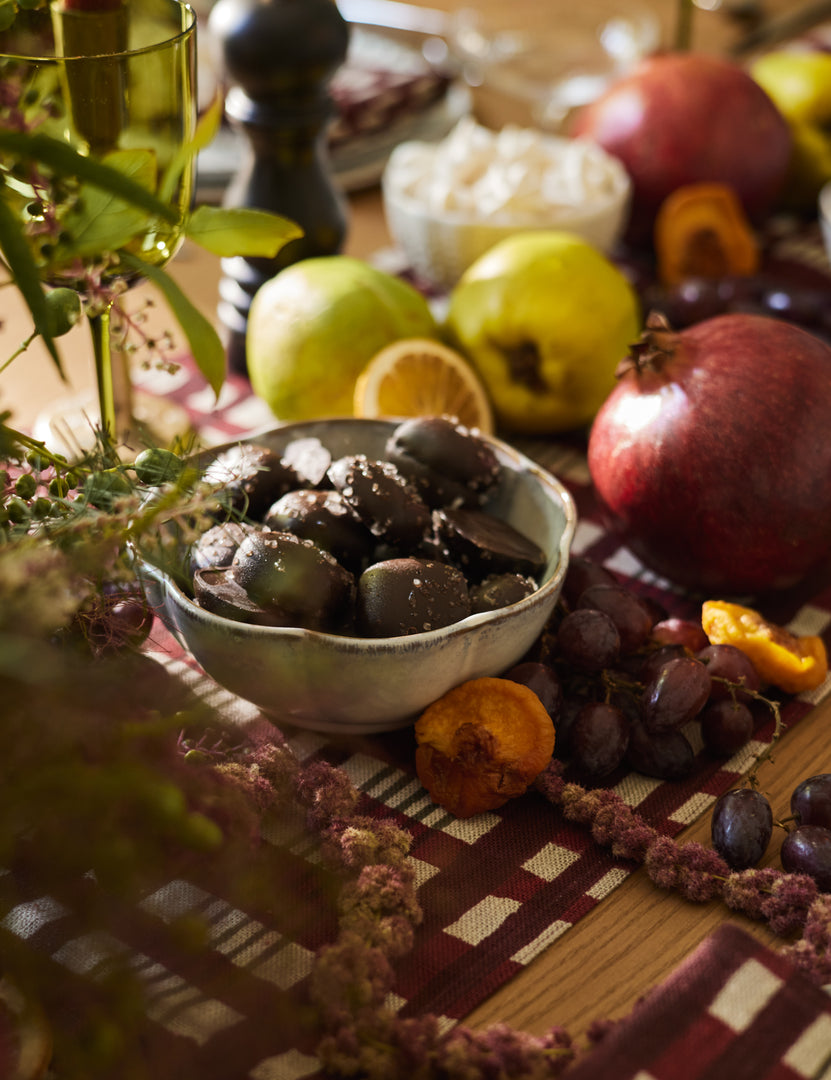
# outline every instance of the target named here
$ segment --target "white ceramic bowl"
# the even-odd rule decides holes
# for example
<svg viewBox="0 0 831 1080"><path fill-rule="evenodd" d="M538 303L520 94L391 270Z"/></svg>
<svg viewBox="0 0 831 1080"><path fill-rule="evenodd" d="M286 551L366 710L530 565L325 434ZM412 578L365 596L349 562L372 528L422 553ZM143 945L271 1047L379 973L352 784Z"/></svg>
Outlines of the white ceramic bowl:
<svg viewBox="0 0 831 1080"><path fill-rule="evenodd" d="M538 543L549 556L537 592L497 612L476 614L443 629L398 638L360 639L301 629L256 626L230 620L204 611L164 572L143 562L141 569L150 600L169 628L176 634L207 673L228 690L254 703L276 720L312 730L348 734L379 732L409 725L427 705L461 682L477 677L499 674L517 662L534 642L554 608L563 583L576 522L575 503L562 484L522 454L502 442L490 438L503 469L488 510L505 519ZM359 453L379 458L395 422L336 419L284 425L245 438L281 450L295 437L316 436L337 456Z"/></svg>
<svg viewBox="0 0 831 1080"><path fill-rule="evenodd" d="M831 181L824 185L819 194L818 204L819 222L829 262L831 265Z"/></svg>
<svg viewBox="0 0 831 1080"><path fill-rule="evenodd" d="M607 255L613 251L627 224L631 198L631 179L621 163L597 147L589 147L590 163L569 165L567 180L576 185L584 181L572 174L586 172L586 182L596 184L581 201L576 192L569 192L569 202L549 198L552 182L527 170L518 184L522 189L499 207L499 187L526 167L522 159L531 155L521 151L517 161L499 160L483 184L482 166L471 167L470 190L465 190L462 179L456 187L445 177L436 192L431 190L429 158L425 157L424 173L414 165L418 155L441 155L445 147L405 142L396 148L388 162L382 178L383 205L389 233L416 274L435 288L449 291L472 263L502 239L519 232L542 230L563 230L577 234ZM531 136L552 155L562 151L574 158L578 143L563 137L531 132L527 129L514 129L518 141ZM447 170L458 168L464 177L464 163L451 161ZM455 204L453 209L440 208L444 198ZM487 190L492 175L494 191ZM510 134L511 129L504 129L499 135ZM462 120L460 129L471 122ZM457 137L454 130L447 140Z"/></svg>

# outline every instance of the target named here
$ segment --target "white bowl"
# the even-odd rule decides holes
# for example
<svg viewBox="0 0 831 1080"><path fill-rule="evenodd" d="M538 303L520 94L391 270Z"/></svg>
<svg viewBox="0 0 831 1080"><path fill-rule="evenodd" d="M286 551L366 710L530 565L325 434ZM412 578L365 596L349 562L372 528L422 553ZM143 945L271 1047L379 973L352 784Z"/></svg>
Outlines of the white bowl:
<svg viewBox="0 0 831 1080"><path fill-rule="evenodd" d="M561 590L576 522L575 502L563 485L532 461L503 442L489 438L504 469L487 509L512 524L542 547L548 558L539 589L526 599L495 612L475 614L447 628L398 638L362 639L300 629L248 625L211 614L195 604L168 574L144 562L140 570L152 605L210 677L230 691L254 703L275 719L303 728L345 734L380 732L409 725L430 703L464 680L502 673L519 660L536 640L553 610ZM335 457L357 453L379 458L396 423L388 421L334 419L285 425L245 437L280 451L295 437L318 437Z"/></svg>
<svg viewBox="0 0 831 1080"><path fill-rule="evenodd" d="M528 137L536 140L541 154L519 149L516 163L503 155L489 168L483 153L466 178L462 154L457 152L443 166L441 155L458 132L471 129L471 122L465 119L443 144L405 143L396 148L388 162L382 178L383 205L389 233L415 274L436 288L450 291L473 262L504 238L519 232L556 229L575 233L607 255L613 252L626 227L631 200L631 179L621 163L593 144L525 129L503 129L496 137L516 135L520 147ZM551 197L551 180L533 171L533 159L541 158L543 149L546 154L590 155L590 164L575 164L566 180L577 186L583 182L580 171L587 173L585 196L571 190L562 202ZM509 194L501 206L500 186L515 177L522 190ZM482 129L473 125L473 141L481 137ZM461 173L458 185L451 182L454 169ZM423 154L424 167L415 164ZM453 204L453 209L444 209L445 201ZM484 169L491 169L483 180ZM431 170L430 159L437 163Z"/></svg>
<svg viewBox="0 0 831 1080"><path fill-rule="evenodd" d="M829 262L831 265L831 180L823 186L820 192L818 201L819 219L820 226Z"/></svg>

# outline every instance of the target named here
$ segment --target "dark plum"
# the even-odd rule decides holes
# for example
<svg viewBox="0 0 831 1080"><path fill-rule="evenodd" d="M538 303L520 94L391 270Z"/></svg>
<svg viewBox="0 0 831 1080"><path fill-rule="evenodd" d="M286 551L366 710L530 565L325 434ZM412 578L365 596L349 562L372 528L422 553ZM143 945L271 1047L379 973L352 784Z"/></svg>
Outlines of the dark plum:
<svg viewBox="0 0 831 1080"><path fill-rule="evenodd" d="M582 707L577 715L570 733L570 746L573 763L581 770L593 776L606 776L621 764L625 756L629 740L630 724L622 710L613 705L600 702L589 702Z"/></svg>
<svg viewBox="0 0 831 1080"><path fill-rule="evenodd" d="M618 631L612 619L604 612L590 608L576 610L565 616L558 629L557 640L561 654L570 663L583 671L598 672L614 664L620 654L620 639Z"/></svg>
<svg viewBox="0 0 831 1080"><path fill-rule="evenodd" d="M659 733L679 728L697 716L709 698L711 680L705 666L697 660L689 657L683 657L666 662L655 677L644 688L641 710L645 727L652 733Z"/></svg>
<svg viewBox="0 0 831 1080"><path fill-rule="evenodd" d="M611 618L617 629L620 639L620 652L625 655L633 652L645 644L649 637L653 621L649 611L632 591L621 585L597 584L588 587L581 595L577 603L577 609L592 609L602 611Z"/></svg>
<svg viewBox="0 0 831 1080"><path fill-rule="evenodd" d="M537 695L556 725L561 707L563 694L560 680L552 667L544 663L532 661L527 661L516 665L507 671L503 677L528 687Z"/></svg>
<svg viewBox="0 0 831 1080"><path fill-rule="evenodd" d="M783 868L789 873L806 874L814 879L820 891L831 892L831 831L818 825L801 825L786 835L780 850L780 856Z"/></svg>
<svg viewBox="0 0 831 1080"><path fill-rule="evenodd" d="M733 870L743 870L756 866L764 855L772 836L773 818L770 803L761 792L747 787L726 792L715 801L711 822L712 845Z"/></svg>
<svg viewBox="0 0 831 1080"><path fill-rule="evenodd" d="M727 644L712 644L705 647L697 653L697 657L705 666L712 679L711 700L732 699L731 687L719 680L726 680L737 688L741 686L752 692L758 692L761 682L758 673L749 657L735 646ZM749 696L738 691L735 699L747 701Z"/></svg>
<svg viewBox="0 0 831 1080"><path fill-rule="evenodd" d="M790 801L791 812L801 825L815 825L831 829L831 772L812 776L800 782L792 793Z"/></svg>
<svg viewBox="0 0 831 1080"><path fill-rule="evenodd" d="M719 699L708 703L702 711L699 717L703 742L708 751L717 756L730 756L744 746L751 739L754 728L753 716L749 708L744 703L727 699Z"/></svg>

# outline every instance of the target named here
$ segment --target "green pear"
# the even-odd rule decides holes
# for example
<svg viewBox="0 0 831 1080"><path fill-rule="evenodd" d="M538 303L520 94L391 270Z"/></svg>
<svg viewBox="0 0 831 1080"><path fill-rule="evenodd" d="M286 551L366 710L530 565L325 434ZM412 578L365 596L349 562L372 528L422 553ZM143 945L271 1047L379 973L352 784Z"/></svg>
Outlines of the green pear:
<svg viewBox="0 0 831 1080"><path fill-rule="evenodd" d="M615 370L640 332L640 306L635 292L622 272L593 246L575 234L558 231L517 233L498 243L468 269L451 292L445 327L449 339L477 370L489 394L499 426L508 430L533 434L546 434L581 428L591 420L615 385Z"/></svg>
<svg viewBox="0 0 831 1080"><path fill-rule="evenodd" d="M787 121L793 136L793 149L785 201L794 208L814 210L819 189L831 179L831 53L805 48L783 48L763 55L752 65L751 74L767 93Z"/></svg>
<svg viewBox="0 0 831 1080"><path fill-rule="evenodd" d="M341 415L352 416L354 383L371 358L386 345L406 337L437 337L438 327L425 297L409 284L355 257L335 255L309 258L284 268L257 290L249 312L246 346L248 372L254 392L265 401L279 420L304 420Z"/></svg>

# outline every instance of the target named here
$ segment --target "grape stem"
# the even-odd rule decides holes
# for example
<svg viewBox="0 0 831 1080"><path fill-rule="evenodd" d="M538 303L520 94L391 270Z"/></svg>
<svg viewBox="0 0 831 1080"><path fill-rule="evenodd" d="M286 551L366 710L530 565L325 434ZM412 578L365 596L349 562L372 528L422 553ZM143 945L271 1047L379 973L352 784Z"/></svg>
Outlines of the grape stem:
<svg viewBox="0 0 831 1080"><path fill-rule="evenodd" d="M765 696L759 692L747 688L741 684L736 684L723 677L714 675L712 680L723 683L729 687L734 698L738 690L749 697L761 702L769 707L774 717L774 729L770 742L756 757L744 782L749 785L751 789L758 790L759 786L757 773L761 765L767 761L773 763L773 755L774 749L784 733L785 727L782 717L779 703Z"/></svg>

